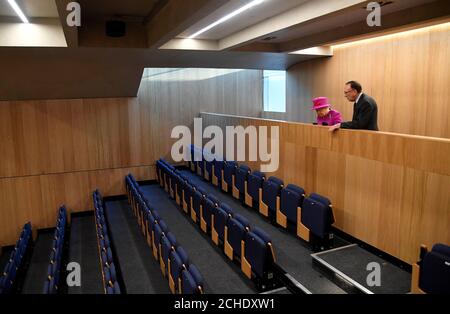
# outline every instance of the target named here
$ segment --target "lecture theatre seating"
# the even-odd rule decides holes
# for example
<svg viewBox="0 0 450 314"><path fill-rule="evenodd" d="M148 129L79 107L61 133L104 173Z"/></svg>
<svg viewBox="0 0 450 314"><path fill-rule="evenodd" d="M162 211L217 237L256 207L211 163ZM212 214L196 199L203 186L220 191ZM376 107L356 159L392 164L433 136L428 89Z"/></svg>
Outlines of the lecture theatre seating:
<svg viewBox="0 0 450 314"><path fill-rule="evenodd" d="M93 192L94 213L97 235L97 241L100 259L100 268L102 273L103 285L105 294L121 294L121 288L118 280L118 276L116 267L117 263L113 253L113 248L111 244L111 237L109 229L106 222L103 198L99 190Z"/></svg>
<svg viewBox="0 0 450 314"><path fill-rule="evenodd" d="M24 265L24 261L25 257L31 246L32 238L32 228L31 223L27 222L24 226L22 230L19 238L13 250L10 255L9 259L3 270L3 272L0 277L0 294L9 294L14 292L16 287L16 281L18 273L22 271Z"/></svg>
<svg viewBox="0 0 450 314"><path fill-rule="evenodd" d="M213 243L223 249L223 253L232 261L240 263L242 272L250 279L254 280L262 290L266 288L273 278L273 269L275 261L275 255L272 242L269 236L259 229L251 226L246 218L241 215L234 213L233 209L226 203L221 203L213 194L209 194L197 186L186 177L181 175L176 169L164 160L160 158L155 165L159 174L158 179L163 181L165 177L169 177L176 181L175 190L181 189L183 204L179 204L182 211L193 219L200 231L209 235ZM202 282L197 273L194 271L181 273L181 282L186 284L195 282L198 284ZM232 162L225 165L234 176L237 164ZM180 262L176 256L172 256L173 263L179 266ZM245 176L247 175L249 170L243 167ZM233 187L234 178L229 186ZM178 267L174 274L179 274ZM169 190L168 195L173 198ZM190 169L195 171L191 164ZM224 173L224 177L229 175Z"/></svg>
<svg viewBox="0 0 450 314"><path fill-rule="evenodd" d="M130 204L139 224L156 261L159 263L162 275L168 279L169 287L172 293L185 294L200 294L204 293L204 286L202 277L195 266L190 262L187 254L183 247L179 245L174 234L170 231L168 226L158 213L144 196L137 182L133 176L130 174L125 177L125 184L128 197ZM179 204L182 208L182 200L184 200L184 194L179 192L189 188L182 177L172 171L173 167L167 164L158 163L157 166L158 179L162 186L171 197L175 199L180 198Z"/></svg>
<svg viewBox="0 0 450 314"><path fill-rule="evenodd" d="M450 294L450 246L443 244L435 244L430 252L423 244L420 253L420 261L413 265L413 269L411 285L411 291L414 293L441 294Z"/></svg>
<svg viewBox="0 0 450 314"><path fill-rule="evenodd" d="M56 228L54 234L50 256L50 261L47 270L47 277L44 283L43 294L55 294L59 292L60 281L62 270L65 268L62 264L62 257L64 252L66 235L67 229L67 210L64 205L59 208L57 218L56 224Z"/></svg>
<svg viewBox="0 0 450 314"><path fill-rule="evenodd" d="M224 165L224 161L215 159L213 163L213 167L214 167L213 171L212 182L215 186L219 187L219 189L222 189L222 181Z"/></svg>
<svg viewBox="0 0 450 314"><path fill-rule="evenodd" d="M245 204L250 207L255 209L255 210L259 211L260 200L262 196L262 192L263 184L266 179L265 174L259 171L253 171L248 175L246 192L245 199Z"/></svg>
<svg viewBox="0 0 450 314"><path fill-rule="evenodd" d="M283 189L284 185L283 181L276 177L271 176L271 177L263 182L262 197L260 201L260 210L259 208L261 214L267 217L274 217L276 213L280 208L280 200L281 190Z"/></svg>
<svg viewBox="0 0 450 314"><path fill-rule="evenodd" d="M214 156L211 154L204 153L205 163L205 167L204 176L205 180L210 181L212 181L212 178L214 166Z"/></svg>
<svg viewBox="0 0 450 314"><path fill-rule="evenodd" d="M311 234L320 239L326 241L332 238L331 226L334 222L334 217L333 215L331 201L327 198L313 192L310 196L304 199L301 214L301 221L299 222L299 226L301 222L302 228L309 230L309 235L305 235L304 238L309 240ZM303 233L299 231L300 235Z"/></svg>
<svg viewBox="0 0 450 314"><path fill-rule="evenodd" d="M240 165L235 161L214 161L212 183L225 192L230 193L245 205L256 210L262 215L275 222L282 227L295 232L297 236L306 241L311 243L314 249L321 249L328 246L333 236L331 229L334 219L331 201L327 198L316 193L311 193L308 197L302 187L292 184L285 185L282 179L272 176L267 179L266 174L256 170L252 171L247 165ZM198 156L204 156L210 153L201 151L201 147L189 146L192 156L195 151ZM198 204L199 198L194 197L194 211L200 210L204 204ZM221 241L220 233L212 229L215 242ZM225 216L223 211L217 212L219 226ZM166 163L171 172L176 172L175 168ZM195 173L194 166L189 168ZM206 200L206 194L202 198Z"/></svg>
<svg viewBox="0 0 450 314"><path fill-rule="evenodd" d="M236 173L235 180L233 188L233 196L237 199L241 199L239 200L244 201L244 198L247 191L247 187L248 177L251 172L251 170L249 166L241 164L236 170Z"/></svg>
<svg viewBox="0 0 450 314"><path fill-rule="evenodd" d="M222 178L222 182L221 187L222 185L222 190L226 192L231 192L234 185L234 183L237 167L238 169L238 165L236 162L232 161L224 161L223 168L224 166Z"/></svg>
<svg viewBox="0 0 450 314"><path fill-rule="evenodd" d="M276 213L276 220L278 224L286 228L290 225L298 225L301 221L301 209L303 205L303 201L305 197L305 193L304 189L296 185L292 184L288 184L280 193L280 207Z"/></svg>

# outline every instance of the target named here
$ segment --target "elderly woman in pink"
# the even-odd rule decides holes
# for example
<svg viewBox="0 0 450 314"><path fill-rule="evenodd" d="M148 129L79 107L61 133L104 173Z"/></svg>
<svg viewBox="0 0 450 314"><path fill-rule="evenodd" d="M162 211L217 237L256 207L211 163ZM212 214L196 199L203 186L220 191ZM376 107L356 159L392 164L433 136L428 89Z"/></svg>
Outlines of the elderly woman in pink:
<svg viewBox="0 0 450 314"><path fill-rule="evenodd" d="M313 106L310 110L316 110L317 116L317 124L321 125L325 125L332 126L342 122L342 118L340 113L338 111L331 109L331 105L328 103L328 99L325 97L319 97L314 99L313 100Z"/></svg>

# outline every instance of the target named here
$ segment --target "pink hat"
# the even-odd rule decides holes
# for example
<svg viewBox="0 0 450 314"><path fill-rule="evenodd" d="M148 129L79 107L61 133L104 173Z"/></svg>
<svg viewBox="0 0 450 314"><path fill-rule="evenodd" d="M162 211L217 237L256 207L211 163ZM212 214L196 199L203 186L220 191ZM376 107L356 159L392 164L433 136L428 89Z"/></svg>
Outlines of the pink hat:
<svg viewBox="0 0 450 314"><path fill-rule="evenodd" d="M331 104L328 103L328 101L327 97L319 97L314 99L313 98L313 102L314 106L310 109L312 110L316 110L327 107L331 107Z"/></svg>

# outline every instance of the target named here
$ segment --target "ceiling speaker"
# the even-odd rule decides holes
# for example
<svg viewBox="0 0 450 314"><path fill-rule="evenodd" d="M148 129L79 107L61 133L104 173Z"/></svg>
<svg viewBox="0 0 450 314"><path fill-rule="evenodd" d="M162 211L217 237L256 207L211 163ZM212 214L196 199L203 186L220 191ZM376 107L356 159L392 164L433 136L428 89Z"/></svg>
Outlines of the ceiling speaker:
<svg viewBox="0 0 450 314"><path fill-rule="evenodd" d="M125 22L117 20L111 20L106 22L106 35L110 37L121 37L125 36L126 32L126 26Z"/></svg>

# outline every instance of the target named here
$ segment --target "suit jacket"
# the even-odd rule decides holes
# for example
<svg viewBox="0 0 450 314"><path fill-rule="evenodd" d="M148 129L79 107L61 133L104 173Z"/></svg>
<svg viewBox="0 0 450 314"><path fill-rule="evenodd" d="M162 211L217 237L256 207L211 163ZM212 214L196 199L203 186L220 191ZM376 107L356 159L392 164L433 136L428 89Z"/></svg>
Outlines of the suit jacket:
<svg viewBox="0 0 450 314"><path fill-rule="evenodd" d="M341 128L348 129L362 129L378 131L377 119L378 109L375 100L366 94L362 94L358 102L354 104L354 111L352 121L346 122L341 123Z"/></svg>

